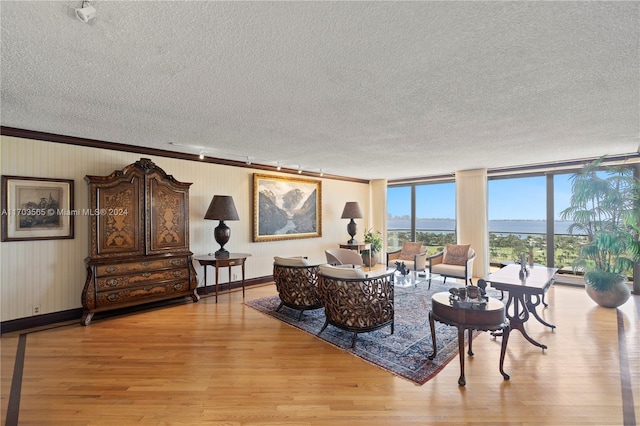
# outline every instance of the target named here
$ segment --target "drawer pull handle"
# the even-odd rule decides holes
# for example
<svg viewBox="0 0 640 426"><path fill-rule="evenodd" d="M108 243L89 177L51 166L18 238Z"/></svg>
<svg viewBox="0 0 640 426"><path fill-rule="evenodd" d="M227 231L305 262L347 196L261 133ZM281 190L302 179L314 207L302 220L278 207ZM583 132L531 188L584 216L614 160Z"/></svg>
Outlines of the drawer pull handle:
<svg viewBox="0 0 640 426"><path fill-rule="evenodd" d="M109 279L106 284L110 287L116 287L118 283L119 282L115 279Z"/></svg>
<svg viewBox="0 0 640 426"><path fill-rule="evenodd" d="M182 283L175 283L177 284L173 284L175 285L173 286L175 290L179 290L182 289L183 285Z"/></svg>
<svg viewBox="0 0 640 426"><path fill-rule="evenodd" d="M117 267L111 266L110 266L106 268L106 272L109 273L113 273L117 271Z"/></svg>
<svg viewBox="0 0 640 426"><path fill-rule="evenodd" d="M235 265L235 261L231 261L227 264L231 265Z"/></svg>
<svg viewBox="0 0 640 426"><path fill-rule="evenodd" d="M111 294L107 296L107 300L111 301L112 302L116 301L118 298L119 297L118 294Z"/></svg>
<svg viewBox="0 0 640 426"><path fill-rule="evenodd" d="M173 276L176 277L181 277L183 275L183 271L173 271Z"/></svg>
<svg viewBox="0 0 640 426"><path fill-rule="evenodd" d="M143 277L148 278L152 275L151 274L150 272L146 272L142 274Z"/></svg>
<svg viewBox="0 0 640 426"><path fill-rule="evenodd" d="M141 265L146 267L147 266L151 265L150 264L150 262L148 261L143 261L145 262L141 262Z"/></svg>
<svg viewBox="0 0 640 426"><path fill-rule="evenodd" d="M173 266L178 266L183 264L183 260L181 259L174 259L170 261Z"/></svg>

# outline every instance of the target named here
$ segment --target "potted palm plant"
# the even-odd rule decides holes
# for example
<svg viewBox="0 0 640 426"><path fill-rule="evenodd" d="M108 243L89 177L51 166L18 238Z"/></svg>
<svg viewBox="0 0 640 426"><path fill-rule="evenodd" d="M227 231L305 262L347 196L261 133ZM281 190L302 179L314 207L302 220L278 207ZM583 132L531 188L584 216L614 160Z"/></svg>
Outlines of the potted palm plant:
<svg viewBox="0 0 640 426"><path fill-rule="evenodd" d="M578 173L572 176L572 194L569 207L563 210L560 215L563 220L569 220L573 222L569 229L569 234L576 230L588 237L588 242L580 247L579 254L573 265L575 271L584 271L585 286L588 294L598 304L605 307L618 307L630 298L630 289L626 282L626 275L640 258L640 245L637 232L639 223L638 202L640 183L634 176L630 169L619 167L602 167L603 157L587 165Z"/></svg>
<svg viewBox="0 0 640 426"><path fill-rule="evenodd" d="M370 229L365 232L364 237L364 242L371 244L371 253L369 253L369 250L363 250L362 253L363 263L367 266L371 267L376 265L379 261L378 254L382 248L382 238L380 232Z"/></svg>

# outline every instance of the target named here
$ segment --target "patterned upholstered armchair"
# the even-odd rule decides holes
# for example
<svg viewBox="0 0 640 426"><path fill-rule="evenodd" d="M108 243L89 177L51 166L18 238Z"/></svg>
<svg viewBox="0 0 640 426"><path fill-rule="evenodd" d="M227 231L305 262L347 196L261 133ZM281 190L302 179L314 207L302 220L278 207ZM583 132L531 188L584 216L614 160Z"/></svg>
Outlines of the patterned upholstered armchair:
<svg viewBox="0 0 640 426"><path fill-rule="evenodd" d="M325 323L318 334L322 333L329 324L347 331L353 332L352 348L354 347L358 333L369 332L390 325L392 335L394 331L394 295L393 272L367 278L361 269L353 268L340 268L329 265L320 265L319 282L320 297L324 306L326 319Z"/></svg>
<svg viewBox="0 0 640 426"><path fill-rule="evenodd" d="M419 271L424 271L426 266L427 253L427 249L423 246L421 242L408 242L404 241L401 249L389 252L387 252L387 267L392 268L396 267L395 262L404 262L406 267L410 270Z"/></svg>
<svg viewBox="0 0 640 426"><path fill-rule="evenodd" d="M276 311L280 310L282 306L286 306L292 309L300 311L298 320L300 320L305 310L320 309L322 305L319 295L318 288L318 279L319 265L310 265L307 259L302 257L294 257L290 258L278 257L274 257L273 274L275 283L281 302Z"/></svg>
<svg viewBox="0 0 640 426"><path fill-rule="evenodd" d="M462 245L446 244L445 249L441 252L429 257L429 268L431 274L438 274L444 277L445 283L447 277L463 279L465 282L465 286L472 283L473 264L475 257L475 251L468 245ZM429 279L429 289L431 284L431 279Z"/></svg>

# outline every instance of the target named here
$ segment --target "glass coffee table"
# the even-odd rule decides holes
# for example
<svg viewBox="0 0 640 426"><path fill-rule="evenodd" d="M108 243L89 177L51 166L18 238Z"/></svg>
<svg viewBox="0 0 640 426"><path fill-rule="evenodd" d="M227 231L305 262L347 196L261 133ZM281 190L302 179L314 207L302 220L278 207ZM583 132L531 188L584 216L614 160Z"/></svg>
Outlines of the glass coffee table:
<svg viewBox="0 0 640 426"><path fill-rule="evenodd" d="M410 271L408 274L404 275L399 272L393 268L388 268L386 272L394 272L393 278L395 287L404 288L416 288L420 284L428 284L431 279L437 279L441 277L439 274L433 274L429 272L421 271Z"/></svg>

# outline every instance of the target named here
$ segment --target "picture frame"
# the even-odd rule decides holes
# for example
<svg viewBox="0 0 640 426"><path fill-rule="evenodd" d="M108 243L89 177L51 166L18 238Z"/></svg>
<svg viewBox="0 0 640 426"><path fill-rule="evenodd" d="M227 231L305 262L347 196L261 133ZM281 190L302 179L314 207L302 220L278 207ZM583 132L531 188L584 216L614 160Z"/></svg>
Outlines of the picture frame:
<svg viewBox="0 0 640 426"><path fill-rule="evenodd" d="M259 174L254 174L253 185L253 241L258 242L322 237L322 181L302 178L274 176Z"/></svg>
<svg viewBox="0 0 640 426"><path fill-rule="evenodd" d="M61 239L74 239L74 217L77 212L74 209L74 180L1 175L2 192L1 207L1 238L2 242Z"/></svg>

